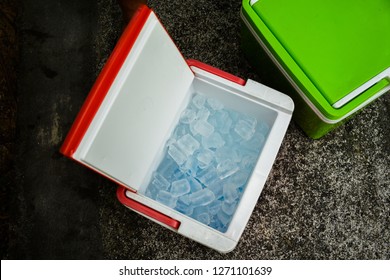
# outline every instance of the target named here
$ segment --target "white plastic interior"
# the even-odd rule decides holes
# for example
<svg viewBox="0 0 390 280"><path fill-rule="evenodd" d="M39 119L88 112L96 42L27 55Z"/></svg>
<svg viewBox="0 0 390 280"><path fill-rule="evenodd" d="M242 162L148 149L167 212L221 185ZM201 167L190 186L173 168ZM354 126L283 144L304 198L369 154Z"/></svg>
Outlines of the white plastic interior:
<svg viewBox="0 0 390 280"><path fill-rule="evenodd" d="M155 165L156 156L162 148L162 140L169 134L179 108L182 108L186 95L182 93L188 91L194 76L184 59L156 17L154 13L151 13L135 43L87 131L74 156L78 160L118 182L137 189L145 183L150 167Z"/></svg>

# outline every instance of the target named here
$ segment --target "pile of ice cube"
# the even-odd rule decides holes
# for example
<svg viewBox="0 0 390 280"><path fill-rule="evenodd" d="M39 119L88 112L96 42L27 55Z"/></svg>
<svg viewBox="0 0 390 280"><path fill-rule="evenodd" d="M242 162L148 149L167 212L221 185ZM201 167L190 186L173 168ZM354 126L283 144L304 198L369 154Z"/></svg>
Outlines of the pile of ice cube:
<svg viewBox="0 0 390 280"><path fill-rule="evenodd" d="M179 123L167 143L164 158L154 173L145 193L149 197L222 232L226 232L245 187L248 179L252 172L269 129L268 125L264 122L258 122L257 119L227 108L219 101L200 94L194 94L188 106L181 114Z"/></svg>

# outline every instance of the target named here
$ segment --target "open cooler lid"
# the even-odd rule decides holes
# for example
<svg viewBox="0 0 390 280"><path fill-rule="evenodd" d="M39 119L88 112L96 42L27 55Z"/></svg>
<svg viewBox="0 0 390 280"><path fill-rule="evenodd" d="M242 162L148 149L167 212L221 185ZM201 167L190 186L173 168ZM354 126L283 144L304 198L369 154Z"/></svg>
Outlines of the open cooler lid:
<svg viewBox="0 0 390 280"><path fill-rule="evenodd" d="M162 138L167 137L177 113L183 105L185 94L194 79L194 75L179 51L154 13L144 5L127 27L124 32L90 92L61 149L62 153L90 167L124 186L137 190L144 182L142 181L155 160L157 154L162 148Z"/></svg>
<svg viewBox="0 0 390 280"><path fill-rule="evenodd" d="M388 0L349 0L341 1L335 0L327 1L317 0L313 1L299 0L294 1L284 0L251 0L250 4L254 10L289 54L318 89L330 105L334 108L340 108L375 85L382 88L390 84L390 6Z"/></svg>

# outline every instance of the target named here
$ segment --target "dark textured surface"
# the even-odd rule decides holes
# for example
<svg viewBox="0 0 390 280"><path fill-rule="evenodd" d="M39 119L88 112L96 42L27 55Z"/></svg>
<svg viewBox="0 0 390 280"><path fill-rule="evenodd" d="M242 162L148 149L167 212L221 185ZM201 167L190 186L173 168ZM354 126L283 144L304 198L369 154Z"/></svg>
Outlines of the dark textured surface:
<svg viewBox="0 0 390 280"><path fill-rule="evenodd" d="M96 56L93 51L93 43L96 37L97 6L94 1L24 1L20 14L20 59L17 101L18 108L15 159L16 185L10 190L11 228L9 258L95 258L101 256L101 247L98 210L99 206L99 197L97 188L100 178L85 168L72 164L58 153L59 147L94 80Z"/></svg>
<svg viewBox="0 0 390 280"><path fill-rule="evenodd" d="M15 154L15 183L11 190L10 210L11 232L7 258L50 258L172 259L390 259L390 94L381 97L346 124L319 140L312 140L305 136L295 123L291 123L272 170L247 227L236 249L229 254L221 254L170 231L126 209L116 200L114 184L58 154L59 147L104 62L114 46L121 29L121 15L116 3L108 0L90 1L24 1L20 23L21 41L21 53L19 73L17 136ZM240 22L239 17L240 1L197 1L148 1L185 57L196 59L236 75L262 82L267 81L267 69L257 75L241 53L239 40Z"/></svg>
<svg viewBox="0 0 390 280"><path fill-rule="evenodd" d="M16 102L15 98L16 88L16 72L18 51L16 22L17 14L17 5L16 1L5 0L0 2L0 241L0 258L4 258L6 254L9 237L9 189L13 186L15 174L12 165L12 154L14 150L15 133L16 125Z"/></svg>

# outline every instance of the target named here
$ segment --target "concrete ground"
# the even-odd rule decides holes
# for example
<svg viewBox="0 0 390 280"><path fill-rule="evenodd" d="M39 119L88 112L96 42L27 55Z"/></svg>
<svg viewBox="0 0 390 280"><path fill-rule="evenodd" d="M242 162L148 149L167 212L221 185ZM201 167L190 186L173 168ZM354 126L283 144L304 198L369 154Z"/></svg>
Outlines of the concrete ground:
<svg viewBox="0 0 390 280"><path fill-rule="evenodd" d="M28 0L21 3L18 22L19 50L16 133L12 157L12 176L2 176L2 185L7 187L8 247L3 245L1 255L3 259L390 259L390 94L381 97L344 125L319 140L310 140L293 121L291 123L272 170L248 224L236 249L229 254L221 254L166 229L134 213L121 205L115 197L116 186L88 169L60 155L59 148L94 81L121 33L121 15L115 0L62 0L58 1ZM185 58L196 59L241 77L267 83L267 68L257 75L240 50L240 0L163 1L152 0L147 3L156 13Z"/></svg>

